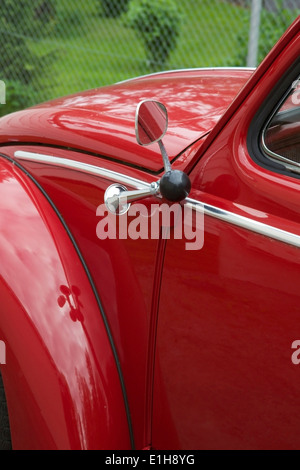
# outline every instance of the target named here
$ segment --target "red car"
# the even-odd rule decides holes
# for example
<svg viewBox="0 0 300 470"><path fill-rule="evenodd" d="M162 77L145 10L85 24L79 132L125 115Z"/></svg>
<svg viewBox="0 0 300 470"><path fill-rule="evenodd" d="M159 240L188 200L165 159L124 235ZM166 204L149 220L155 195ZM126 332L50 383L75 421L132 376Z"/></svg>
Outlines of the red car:
<svg viewBox="0 0 300 470"><path fill-rule="evenodd" d="M0 121L0 354L2 382L0 389L0 445L17 449L300 449L300 400L300 22L299 16L257 70L228 68L180 70L154 74L59 99L3 117Z"/></svg>

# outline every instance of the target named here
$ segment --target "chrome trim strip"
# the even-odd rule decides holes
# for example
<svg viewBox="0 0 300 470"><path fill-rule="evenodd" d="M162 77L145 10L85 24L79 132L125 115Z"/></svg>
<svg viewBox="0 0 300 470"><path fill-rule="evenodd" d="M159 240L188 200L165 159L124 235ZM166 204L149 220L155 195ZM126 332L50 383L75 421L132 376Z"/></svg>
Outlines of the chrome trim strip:
<svg viewBox="0 0 300 470"><path fill-rule="evenodd" d="M202 203L196 200L188 198L184 202L191 208L203 212L207 215L251 231L294 246L300 247L300 236L290 232L285 231L261 222L242 216L216 207L208 204Z"/></svg>
<svg viewBox="0 0 300 470"><path fill-rule="evenodd" d="M295 173L300 174L300 163L292 160L288 158L274 152L268 148L265 142L265 135L267 130L273 119L289 96L293 89L293 83L287 90L271 114L262 131L261 136L261 141L262 149L269 158L277 163L279 161L288 170ZM300 79L299 75L298 80Z"/></svg>
<svg viewBox="0 0 300 470"><path fill-rule="evenodd" d="M274 160L283 164L285 168L292 172L299 174L300 172L300 163L287 158L270 150L267 146L265 142L265 138L264 133L261 138L261 140L262 148L266 155L272 160Z"/></svg>
<svg viewBox="0 0 300 470"><path fill-rule="evenodd" d="M229 70L240 71L244 70L249 71L255 71L257 67L248 67L242 66L240 67L236 66L228 67L224 66L222 67L201 67L189 68L177 69L173 69L156 72L151 73L123 80L115 83L117 85L136 80L149 77L163 75L161 74L172 73L177 73L199 71L216 71L220 70L222 71Z"/></svg>
<svg viewBox="0 0 300 470"><path fill-rule="evenodd" d="M203 212L205 215L216 218L223 221L271 238L293 246L300 247L300 236L293 233L282 230L261 222L234 213L190 198L186 198L185 203L192 209ZM57 165L76 170L86 172L109 179L114 182L118 182L129 185L138 189L149 189L150 184L114 171L83 163L68 159L47 155L23 151L16 151L14 155L17 158L30 161L35 161L41 163Z"/></svg>
<svg viewBox="0 0 300 470"><path fill-rule="evenodd" d="M14 154L15 157L19 159L52 165L61 166L79 171L86 172L98 176L106 178L113 180L117 180L118 182L132 186L138 189L148 189L150 186L150 184L129 176L110 170L93 165L65 158L57 157L50 155L36 153L18 150Z"/></svg>

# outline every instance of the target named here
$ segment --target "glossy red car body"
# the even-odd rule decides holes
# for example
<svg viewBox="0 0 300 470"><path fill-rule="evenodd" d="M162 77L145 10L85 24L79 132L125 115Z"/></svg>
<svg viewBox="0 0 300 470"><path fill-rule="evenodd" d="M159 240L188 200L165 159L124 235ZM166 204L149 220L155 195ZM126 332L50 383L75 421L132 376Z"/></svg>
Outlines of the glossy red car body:
<svg viewBox="0 0 300 470"><path fill-rule="evenodd" d="M299 397L300 371L291 359L293 342L300 339L299 315L300 221L299 179L262 164L253 155L259 151L258 141L263 125L262 111L274 108L280 100L287 80L299 77L300 23L299 17L257 69L204 69L159 73L49 102L0 119L0 296L1 300L0 339L6 344L6 364L1 366L9 414L13 449L263 449L299 448L300 402ZM105 190L113 183L126 180L129 190L153 182L163 175L162 158L157 144L141 148L136 142L134 120L137 104L146 99L162 101L168 110L169 126L163 141L173 167L189 174L193 187L186 203L200 204L204 212L204 245L200 251L187 251L183 239L99 239L97 235L97 207L103 203ZM142 201L147 205L160 200L153 196Z"/></svg>

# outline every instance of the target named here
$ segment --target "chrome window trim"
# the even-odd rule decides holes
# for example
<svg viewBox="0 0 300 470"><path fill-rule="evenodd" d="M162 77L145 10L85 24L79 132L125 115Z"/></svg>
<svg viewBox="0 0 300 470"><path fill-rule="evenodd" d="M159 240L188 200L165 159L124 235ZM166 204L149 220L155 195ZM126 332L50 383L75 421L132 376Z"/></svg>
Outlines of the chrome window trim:
<svg viewBox="0 0 300 470"><path fill-rule="evenodd" d="M291 160L285 157L270 150L267 146L265 142L265 134L269 125L276 114L285 101L287 99L293 88L292 83L271 114L264 127L261 134L261 143L262 149L267 156L272 160L278 161L284 165L286 169L290 171L295 173L300 174L300 163ZM300 79L299 75L298 80Z"/></svg>
<svg viewBox="0 0 300 470"><path fill-rule="evenodd" d="M184 203L188 205L191 209L198 211L202 211L205 215L216 218L225 222L254 232L296 247L300 247L300 236L294 233L285 231L259 221L207 204L188 197ZM94 175L110 179L110 182L118 182L129 185L138 189L149 188L150 184L142 181L138 179L127 176L121 173L84 163L65 158L58 157L19 150L14 153L15 157L22 160L33 161L53 165L57 165L72 169L79 171L87 172Z"/></svg>
<svg viewBox="0 0 300 470"><path fill-rule="evenodd" d="M262 136L261 141L262 148L265 154L271 159L281 163L285 166L286 169L295 173L300 174L300 164L299 162L295 162L285 157L270 150L266 145L264 135L266 130L265 126Z"/></svg>

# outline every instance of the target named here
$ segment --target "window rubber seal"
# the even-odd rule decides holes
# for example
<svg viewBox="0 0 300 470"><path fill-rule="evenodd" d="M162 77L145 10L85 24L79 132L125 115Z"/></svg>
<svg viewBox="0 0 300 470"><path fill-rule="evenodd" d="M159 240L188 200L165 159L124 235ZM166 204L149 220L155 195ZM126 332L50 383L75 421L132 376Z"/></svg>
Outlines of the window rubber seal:
<svg viewBox="0 0 300 470"><path fill-rule="evenodd" d="M291 90L291 84L300 77L300 56L289 68L286 72L280 79L272 91L257 111L249 127L247 138L247 146L249 154L256 164L267 170L270 170L277 173L295 178L300 180L300 167L293 165L292 161L286 161L283 159L277 159L271 155L264 145L264 133L268 125ZM294 169L298 169L299 173L295 173Z"/></svg>

